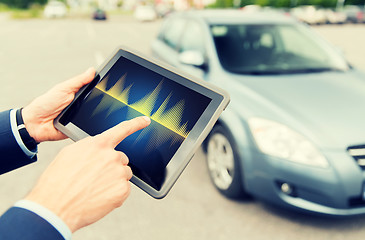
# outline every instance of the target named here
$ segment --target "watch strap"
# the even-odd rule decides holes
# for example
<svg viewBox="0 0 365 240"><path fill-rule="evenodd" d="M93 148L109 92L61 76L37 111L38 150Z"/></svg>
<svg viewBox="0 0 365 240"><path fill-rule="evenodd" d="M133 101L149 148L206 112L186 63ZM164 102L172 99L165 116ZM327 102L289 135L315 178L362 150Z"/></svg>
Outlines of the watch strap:
<svg viewBox="0 0 365 240"><path fill-rule="evenodd" d="M36 151L37 146L38 144L29 134L24 124L24 122L22 116L22 108L17 110L16 115L17 128L20 136L25 146L31 151Z"/></svg>

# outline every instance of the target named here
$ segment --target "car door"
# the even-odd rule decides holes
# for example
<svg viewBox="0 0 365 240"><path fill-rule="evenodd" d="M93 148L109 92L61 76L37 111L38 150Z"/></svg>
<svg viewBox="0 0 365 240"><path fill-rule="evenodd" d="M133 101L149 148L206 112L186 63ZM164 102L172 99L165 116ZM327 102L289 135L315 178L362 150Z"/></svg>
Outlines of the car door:
<svg viewBox="0 0 365 240"><path fill-rule="evenodd" d="M178 48L178 53L179 51L178 57L185 52L190 51L198 52L206 61L206 52L205 47L206 43L202 28L198 22L194 20L191 20L187 22L182 35L179 47ZM196 66L183 63L179 61L177 67L188 73L197 77L201 79L205 79L205 66Z"/></svg>
<svg viewBox="0 0 365 240"><path fill-rule="evenodd" d="M177 17L169 17L164 23L156 40L152 44L152 55L157 58L173 66L178 67L179 63L178 56L179 55L178 46L179 46L182 34L187 22L185 18Z"/></svg>

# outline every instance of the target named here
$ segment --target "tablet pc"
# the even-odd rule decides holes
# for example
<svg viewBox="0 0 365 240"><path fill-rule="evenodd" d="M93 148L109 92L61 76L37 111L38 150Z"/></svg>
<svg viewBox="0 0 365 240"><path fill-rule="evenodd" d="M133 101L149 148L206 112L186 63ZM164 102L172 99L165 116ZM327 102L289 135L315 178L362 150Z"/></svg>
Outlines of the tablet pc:
<svg viewBox="0 0 365 240"><path fill-rule="evenodd" d="M162 198L167 194L215 123L220 114L229 103L229 95L224 91L208 83L187 75L165 64L149 58L127 48L123 47L116 50L111 57L98 71L93 81L78 92L73 101L55 120L55 127L75 141L98 134L114 126L123 121L144 115L151 118L151 125L127 137L115 149L123 152L129 157L129 164L134 174L130 181L155 198Z"/></svg>

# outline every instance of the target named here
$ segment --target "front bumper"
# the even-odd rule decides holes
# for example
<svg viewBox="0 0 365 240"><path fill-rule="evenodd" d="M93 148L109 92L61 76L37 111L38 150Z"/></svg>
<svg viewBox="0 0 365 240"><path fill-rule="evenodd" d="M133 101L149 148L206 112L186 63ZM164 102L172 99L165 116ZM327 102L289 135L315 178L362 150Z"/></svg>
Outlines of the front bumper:
<svg viewBox="0 0 365 240"><path fill-rule="evenodd" d="M242 159L252 159L242 163L245 178L243 181L247 191L249 193L256 197L274 204L295 209L300 210L328 215L345 216L365 214L364 184L365 180L365 175L361 169L347 152L343 151L328 151L324 153L330 163L330 167L325 169L307 166L265 155L260 152L254 150L250 152L251 157ZM289 194L284 192L280 186L284 183L292 187L293 191Z"/></svg>

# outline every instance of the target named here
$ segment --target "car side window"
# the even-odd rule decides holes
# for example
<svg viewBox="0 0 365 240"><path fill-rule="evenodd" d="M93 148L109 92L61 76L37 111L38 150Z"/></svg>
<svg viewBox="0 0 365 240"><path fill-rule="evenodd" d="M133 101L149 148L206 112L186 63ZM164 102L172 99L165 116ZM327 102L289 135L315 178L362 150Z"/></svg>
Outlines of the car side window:
<svg viewBox="0 0 365 240"><path fill-rule="evenodd" d="M193 21L188 22L188 23L181 40L180 47L180 52L191 50L200 51L198 52L204 53L204 38L201 27L198 23L194 21Z"/></svg>
<svg viewBox="0 0 365 240"><path fill-rule="evenodd" d="M182 32L185 26L186 22L184 19L178 18L173 20L169 22L169 24L165 26L163 33L160 35L160 39L163 41L172 48L176 49L177 46L181 37Z"/></svg>

